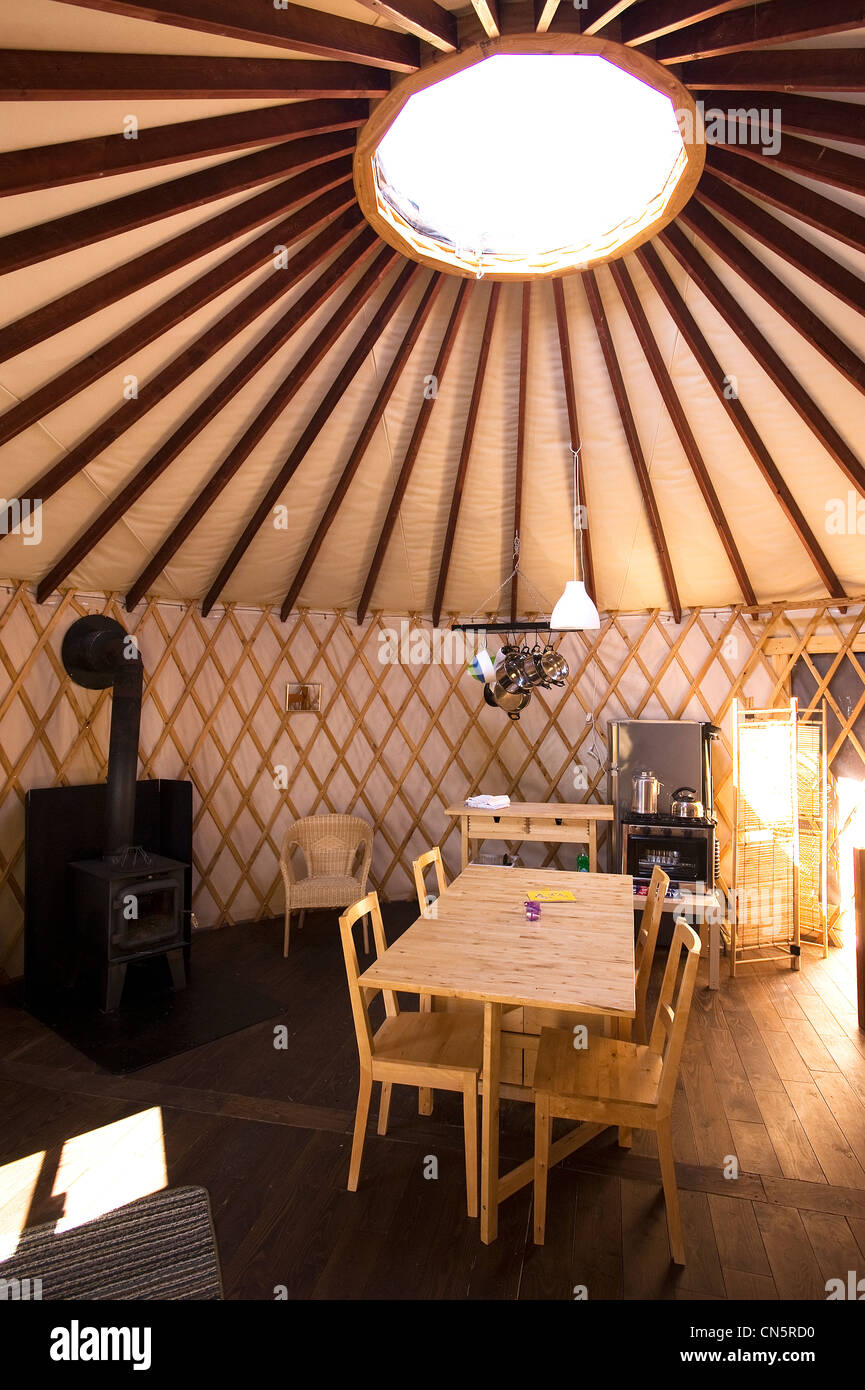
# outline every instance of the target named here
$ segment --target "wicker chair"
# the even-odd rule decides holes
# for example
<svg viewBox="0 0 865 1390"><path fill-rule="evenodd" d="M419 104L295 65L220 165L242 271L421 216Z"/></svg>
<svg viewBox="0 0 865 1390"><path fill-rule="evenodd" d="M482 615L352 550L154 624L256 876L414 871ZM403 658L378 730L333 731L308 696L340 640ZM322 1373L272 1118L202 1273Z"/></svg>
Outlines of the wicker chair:
<svg viewBox="0 0 865 1390"><path fill-rule="evenodd" d="M306 909L323 908L344 908L365 896L372 851L372 828L360 817L349 815L323 815L301 818L287 829L280 856L280 865L285 886L285 910L284 957L288 956L291 914L296 909L300 911L299 926L302 928ZM301 850L306 863L307 875L301 879L295 876L292 858L296 847ZM368 923L364 920L364 951L369 952ZM363 854L358 867L357 861L360 850Z"/></svg>

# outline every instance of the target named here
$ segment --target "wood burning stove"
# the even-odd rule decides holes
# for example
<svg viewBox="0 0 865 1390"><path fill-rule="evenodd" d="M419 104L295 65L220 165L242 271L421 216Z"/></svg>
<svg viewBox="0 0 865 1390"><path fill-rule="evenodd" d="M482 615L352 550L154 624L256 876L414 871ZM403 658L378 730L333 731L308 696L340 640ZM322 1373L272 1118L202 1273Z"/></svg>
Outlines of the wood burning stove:
<svg viewBox="0 0 865 1390"><path fill-rule="evenodd" d="M127 863L105 859L73 862L70 866L73 916L83 958L99 976L100 1007L108 1013L119 1007L128 962L156 955L166 955L174 989L185 987L184 938L182 915L184 864L172 859L138 850L127 857Z"/></svg>

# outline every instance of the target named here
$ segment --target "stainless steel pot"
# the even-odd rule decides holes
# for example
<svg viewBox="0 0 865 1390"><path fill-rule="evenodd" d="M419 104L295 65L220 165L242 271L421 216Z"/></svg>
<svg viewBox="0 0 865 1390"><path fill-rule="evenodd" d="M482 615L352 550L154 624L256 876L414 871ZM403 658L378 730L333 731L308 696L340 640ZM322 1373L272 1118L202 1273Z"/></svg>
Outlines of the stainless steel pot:
<svg viewBox="0 0 865 1390"><path fill-rule="evenodd" d="M501 709L512 719L518 720L521 711L526 707L531 697L531 690L507 690L498 681L494 685L484 684L484 699L490 706Z"/></svg>
<svg viewBox="0 0 865 1390"><path fill-rule="evenodd" d="M702 819L704 815L704 804L698 799L695 788L681 787L674 792L671 802L671 815L684 820Z"/></svg>
<svg viewBox="0 0 865 1390"><path fill-rule="evenodd" d="M522 655L518 649L512 647L506 651L498 670L496 686L504 692L514 693L530 691L531 683L524 669Z"/></svg>
<svg viewBox="0 0 865 1390"><path fill-rule="evenodd" d="M658 795L661 784L655 775L650 771L641 771L633 776L632 810L637 813L653 815L657 813Z"/></svg>

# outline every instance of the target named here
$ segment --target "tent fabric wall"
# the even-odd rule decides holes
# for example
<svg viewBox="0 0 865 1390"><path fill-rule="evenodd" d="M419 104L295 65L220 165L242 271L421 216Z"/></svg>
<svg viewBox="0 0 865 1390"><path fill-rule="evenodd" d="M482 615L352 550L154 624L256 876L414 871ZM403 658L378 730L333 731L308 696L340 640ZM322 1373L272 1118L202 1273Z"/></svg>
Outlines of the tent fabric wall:
<svg viewBox="0 0 865 1390"><path fill-rule="evenodd" d="M486 706L449 631L433 634L424 621L376 614L359 628L345 613L300 612L283 625L271 609L217 608L205 620L196 606L150 601L128 616L113 595L65 594L56 604L37 604L27 584L0 589L0 964L10 976L21 972L23 944L24 794L31 787L96 781L105 776L110 696L76 687L65 677L58 652L64 631L83 612L109 612L137 635L146 671L139 776L190 777L194 791L194 908L202 927L279 915L283 902L277 859L282 833L295 816L330 811L356 811L376 827L371 883L388 899L412 896L411 859L423 849L441 842L450 874L459 866L459 840L443 809L476 788L529 800L606 800L606 772L591 756L587 712L595 713L601 759L606 757L606 723L613 718L708 718L722 727L715 768L722 843L728 843L731 806L728 710L734 694L764 706L782 693L795 656L779 666L765 651L770 636L793 635L801 645L817 631L829 630L852 642L865 622L865 603L852 603L842 616L830 608L689 611L678 626L658 610L606 616L597 634L569 634L560 643L572 671L565 690L537 693L518 724ZM322 682L322 713L285 715L286 682ZM563 863L560 853L526 846L526 861Z"/></svg>

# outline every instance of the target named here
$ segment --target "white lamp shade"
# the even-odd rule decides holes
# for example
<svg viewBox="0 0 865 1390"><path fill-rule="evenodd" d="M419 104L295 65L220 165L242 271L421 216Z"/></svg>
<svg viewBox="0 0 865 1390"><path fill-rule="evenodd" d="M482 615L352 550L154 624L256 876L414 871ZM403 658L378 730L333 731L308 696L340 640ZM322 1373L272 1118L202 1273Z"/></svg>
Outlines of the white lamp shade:
<svg viewBox="0 0 865 1390"><path fill-rule="evenodd" d="M550 620L550 628L557 631L580 630L599 630L600 622L598 611L588 594L582 581L566 581L564 592L555 605Z"/></svg>

